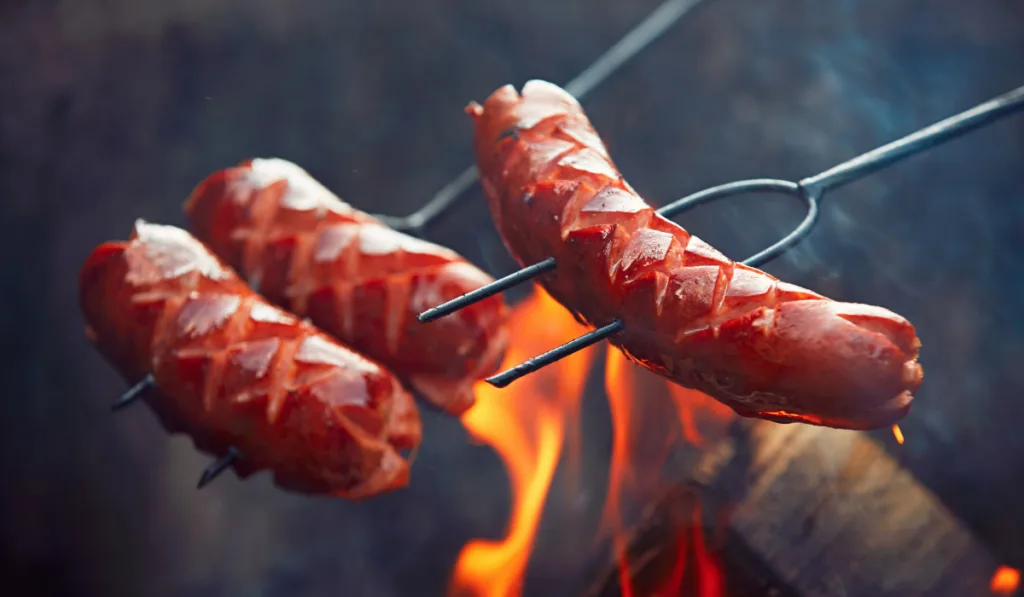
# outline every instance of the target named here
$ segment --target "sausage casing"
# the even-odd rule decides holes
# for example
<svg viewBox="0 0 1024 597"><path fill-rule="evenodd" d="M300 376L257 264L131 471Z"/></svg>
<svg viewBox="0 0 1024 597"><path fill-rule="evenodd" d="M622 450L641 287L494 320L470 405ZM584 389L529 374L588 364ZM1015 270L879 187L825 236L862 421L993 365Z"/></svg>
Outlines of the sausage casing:
<svg viewBox="0 0 1024 597"><path fill-rule="evenodd" d="M346 204L294 163L278 159L255 159L213 174L196 187L184 207L193 233L223 259L250 280L271 301L313 321L319 327L397 373L432 404L452 414L460 414L474 404L473 383L497 370L508 344L505 322L507 308L501 297L494 296L450 316L424 325L417 320L418 313L489 283L493 279L451 250L390 229L373 217Z"/></svg>
<svg viewBox="0 0 1024 597"><path fill-rule="evenodd" d="M732 407L739 415L783 422L796 421L841 428L866 429L891 425L907 413L924 374L917 360L920 344L913 326L904 318L881 307L834 301L731 260L678 225L660 216L625 182L576 99L550 82L530 81L520 95L511 85L498 89L482 105L471 103L467 110L475 122L474 142L478 168L494 221L508 249L522 266L555 257L558 269L541 277L539 282L580 320L596 326L621 318L625 329L610 340L633 360L682 385L702 391Z"/></svg>
<svg viewBox="0 0 1024 597"><path fill-rule="evenodd" d="M192 236L180 228L137 222L130 241L103 243L90 254L80 273L80 299L89 335L103 355L132 383L151 375L155 386L146 398L167 430L189 434L198 449L218 455L235 446L243 456L234 466L242 478L261 470L271 470L278 486L294 491L360 499L407 485L410 465L398 451L418 447L422 427L414 402L395 377L379 365L346 348L310 324L266 302Z"/></svg>

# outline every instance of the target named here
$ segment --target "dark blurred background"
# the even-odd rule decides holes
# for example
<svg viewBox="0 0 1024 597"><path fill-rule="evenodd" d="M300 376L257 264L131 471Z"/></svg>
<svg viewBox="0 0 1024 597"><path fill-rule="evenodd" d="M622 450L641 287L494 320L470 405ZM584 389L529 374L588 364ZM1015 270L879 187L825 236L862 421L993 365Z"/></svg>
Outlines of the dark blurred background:
<svg viewBox="0 0 1024 597"><path fill-rule="evenodd" d="M230 474L201 492L194 491L197 474L209 461L182 438L169 438L145 408L110 416L107 406L126 386L85 341L76 295L76 271L97 243L126 236L135 217L181 225L184 196L207 174L253 155L293 159L358 208L398 216L415 210L472 161L466 103L502 85L540 77L564 84L658 5L658 0L373 0L1 0L0 5L0 169L4 396L0 440L0 586L15 595L200 596L440 595L461 545L473 537L501 537L508 517L509 489L501 463L489 448L469 445L459 422L426 414L426 437L410 490L359 505L285 495L262 476L242 485ZM1024 83L1024 5L1018 0L706 0L583 102L635 189L659 203L737 177L804 177ZM819 228L800 248L766 269L836 298L881 304L909 317L919 328L927 377L913 412L902 424L907 444L897 447L885 433L875 434L985 542L1003 563L1024 567L1024 272L1024 119L1016 116L828 196ZM771 242L802 216L796 207L769 197L751 197L694 211L682 223L737 259ZM588 556L590 529L572 539L571 516L549 508L529 573L527 594L563 594ZM427 234L500 275L513 265L491 236L483 205L476 192ZM588 467L599 471L607 459L606 428L586 439ZM599 505L604 482L598 476L580 502ZM601 399L588 399L588 409L603 413Z"/></svg>

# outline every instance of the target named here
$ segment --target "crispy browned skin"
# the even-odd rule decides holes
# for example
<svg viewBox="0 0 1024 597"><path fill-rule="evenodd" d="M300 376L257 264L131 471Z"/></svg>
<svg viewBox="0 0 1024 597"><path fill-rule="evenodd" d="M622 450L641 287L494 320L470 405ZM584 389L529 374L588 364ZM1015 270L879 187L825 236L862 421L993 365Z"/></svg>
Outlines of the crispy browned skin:
<svg viewBox="0 0 1024 597"><path fill-rule="evenodd" d="M296 165L280 159L256 159L212 174L195 189L184 206L192 231L213 251L248 278L269 300L305 317L357 350L389 367L434 405L452 414L460 414L474 404L473 384L497 369L507 348L506 305L498 295L437 321L422 325L417 319L418 313L487 284L492 278L452 251L390 229L377 220L345 203Z"/></svg>
<svg viewBox="0 0 1024 597"><path fill-rule="evenodd" d="M881 307L834 301L779 280L759 270L735 263L678 225L660 216L624 181L578 102L560 87L541 81L530 81L519 95L511 85L496 90L483 105L471 104L466 110L474 118L477 162L494 221L512 255L524 266L555 256L558 270L540 279L546 290L579 318L595 326L622 319L625 329L610 340L638 363L682 385L702 391L732 407L739 415L783 422L801 422L840 428L865 429L889 425L905 416L924 374L917 360L920 343L909 321Z"/></svg>
<svg viewBox="0 0 1024 597"><path fill-rule="evenodd" d="M311 325L267 303L185 230L138 221L130 241L103 243L89 255L80 275L80 299L90 336L102 353L132 384L151 373L157 389L146 397L168 431L189 433L198 449L219 455L235 445L244 456L234 467L242 478L268 468L279 486L289 490L359 499L406 486L410 465L397 451L418 446L422 432L416 405L392 375L378 365L345 348Z"/></svg>

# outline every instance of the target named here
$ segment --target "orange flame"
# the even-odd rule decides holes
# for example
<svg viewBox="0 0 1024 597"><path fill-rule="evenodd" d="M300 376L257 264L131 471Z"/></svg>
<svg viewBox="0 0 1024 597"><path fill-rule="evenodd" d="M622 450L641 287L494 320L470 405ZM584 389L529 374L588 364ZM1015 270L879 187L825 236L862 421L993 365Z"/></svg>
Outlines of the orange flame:
<svg viewBox="0 0 1024 597"><path fill-rule="evenodd" d="M498 452L510 474L513 496L513 509L507 536L500 542L475 540L464 547L457 561L452 582L452 593L482 597L510 597L518 594L549 486L557 465L563 444L566 412L575 412L592 358L593 348L579 352L518 381L512 388L499 389L482 382L476 388L477 404L462 417L463 424L474 436L489 444ZM586 331L556 302L544 293L536 293L515 308L510 316L509 327L516 332L502 367L513 366L553 346L570 340Z"/></svg>
<svg viewBox="0 0 1024 597"><path fill-rule="evenodd" d="M677 410L680 424L685 440L696 447L705 447L723 437L729 425L736 417L735 413L727 406L698 391L687 388L671 383L665 382Z"/></svg>
<svg viewBox="0 0 1024 597"><path fill-rule="evenodd" d="M613 425L613 441L606 501L602 524L605 531L621 532L620 513L622 490L630 488L635 480L631 465L630 448L632 432L632 408L634 401L631 390L634 371L632 365L621 351L615 348L609 348L606 364L605 383ZM621 547L616 545L617 552Z"/></svg>
<svg viewBox="0 0 1024 597"><path fill-rule="evenodd" d="M998 568L994 574L990 582L990 589L993 594L1002 595L1009 595L1015 592L1019 586L1020 582L1020 572L1013 568L1003 565Z"/></svg>
<svg viewBox="0 0 1024 597"><path fill-rule="evenodd" d="M892 431L897 443L902 445L904 442L904 436L899 426L895 424L892 427Z"/></svg>
<svg viewBox="0 0 1024 597"><path fill-rule="evenodd" d="M728 407L699 392L673 384L634 364L617 348L609 348L606 366L606 389L614 427L613 444L605 509L602 519L603 528L613 530L613 542L619 573L619 583L623 597L639 597L638 588L631 585L629 556L626 552L626 535L622 523L623 493L629 491L636 493L656 488L638 478L641 473L660 473L668 451L655 455L640 454L640 449L653 438L659 437L658 423L673 418L662 416L662 411L667 404L676 410L675 417L684 440L697 447L701 447L720 438L736 415ZM644 597L673 597L680 594L687 581L697 597L721 597L725 595L723 578L717 563L705 545L700 505L694 502L691 514L677 529L677 543L674 563L651 593L643 593ZM649 400L643 400L650 393L657 393ZM663 400L666 393L671 400Z"/></svg>
<svg viewBox="0 0 1024 597"><path fill-rule="evenodd" d="M478 597L517 597L522 592L522 583L551 482L567 440L571 466L577 457L574 448L578 423L579 403L596 348L588 348L526 377L507 388L497 389L483 382L476 387L477 404L461 418L472 436L492 446L507 466L513 495L512 513L505 538L500 541L473 540L467 544L458 557L452 579L450 594ZM697 447L717 436L734 416L732 410L702 394L667 383L646 370L632 364L620 350L608 348L605 381L613 424L613 447L602 528L611 534L618 560L623 597L632 597L621 514L623 492L639 489L638 474L657 471L663 459L636 456L642 440L664 436L653 422L678 421L684 439ZM510 367L587 332L559 303L539 289L512 310L509 327L515 332L502 368ZM686 572L688 551L695 565L702 597L720 597L725 594L716 562L705 549L702 532L696 525L692 531L680 529L678 561L664 588ZM667 405L678 412L670 417L652 416L652 412ZM649 393L637 390L645 383L651 387ZM641 405L637 399L655 393Z"/></svg>
<svg viewBox="0 0 1024 597"><path fill-rule="evenodd" d="M725 595L724 578L718 561L711 557L706 548L703 533L703 527L700 503L695 503L692 522L694 553L696 564L697 597L719 597Z"/></svg>

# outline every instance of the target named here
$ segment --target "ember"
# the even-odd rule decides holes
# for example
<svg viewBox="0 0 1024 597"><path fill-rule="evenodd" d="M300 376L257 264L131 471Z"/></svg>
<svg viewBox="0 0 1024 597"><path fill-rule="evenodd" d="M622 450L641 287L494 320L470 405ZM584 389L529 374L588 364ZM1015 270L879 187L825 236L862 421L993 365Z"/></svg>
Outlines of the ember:
<svg viewBox="0 0 1024 597"><path fill-rule="evenodd" d="M498 542L475 540L464 546L455 567L450 593L480 597L510 597L522 594L522 583L546 497L566 441L566 431L578 425L579 402L597 349L592 346L527 377L512 388L498 389L484 382L477 386L477 404L461 418L472 435L492 446L502 458L510 475L513 494L513 510L505 539ZM608 488L600 536L610 535L618 559L623 596L677 594L684 578L693 578L700 597L714 597L726 594L718 565L705 546L699 503L695 502L684 524L677 525L675 564L656 590L633 591L629 573L632 563L626 553L626 532L622 523L622 501L629 494L656 487L658 474L670 447L663 441L655 442L660 453L652 457L639 451L642 429L648 437L659 406L677 409L677 416L661 419L678 423L678 437L695 446L722 433L735 415L729 408L697 392L669 384L629 362L619 350L609 348L605 371L606 385L614 429ZM513 309L509 327L515 331L505 364L519 362L546 346L576 337L583 329L558 303L540 289ZM651 393L651 401L641 400Z"/></svg>
<svg viewBox="0 0 1024 597"><path fill-rule="evenodd" d="M1015 592L1019 586L1020 580L1020 572L1013 568L1004 565L999 567L993 575L990 586L992 593L998 595L1009 595Z"/></svg>

